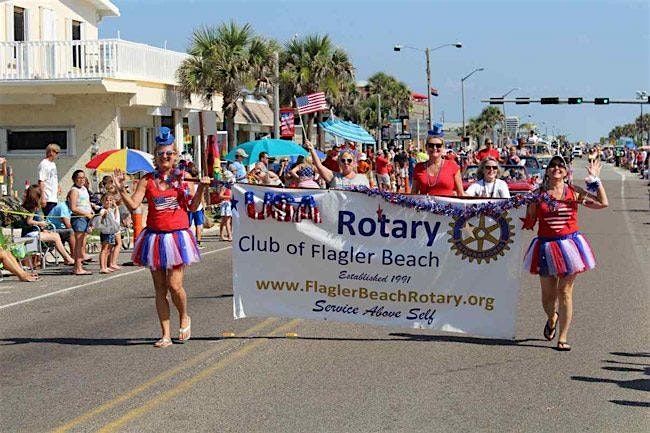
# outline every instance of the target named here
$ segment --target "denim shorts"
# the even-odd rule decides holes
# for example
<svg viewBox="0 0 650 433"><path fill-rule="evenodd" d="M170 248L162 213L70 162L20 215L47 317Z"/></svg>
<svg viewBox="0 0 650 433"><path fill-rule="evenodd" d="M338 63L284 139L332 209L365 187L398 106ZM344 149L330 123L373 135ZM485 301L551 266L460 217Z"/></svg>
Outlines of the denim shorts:
<svg viewBox="0 0 650 433"><path fill-rule="evenodd" d="M192 212L189 212L189 218L190 226L193 225L199 226L204 224L204 211L203 209Z"/></svg>
<svg viewBox="0 0 650 433"><path fill-rule="evenodd" d="M100 240L101 244L116 245L116 234L108 234L100 233Z"/></svg>
<svg viewBox="0 0 650 433"><path fill-rule="evenodd" d="M85 217L72 216L71 221L71 225L74 231L74 232L79 233L79 232L83 233L87 232L89 225L89 219Z"/></svg>

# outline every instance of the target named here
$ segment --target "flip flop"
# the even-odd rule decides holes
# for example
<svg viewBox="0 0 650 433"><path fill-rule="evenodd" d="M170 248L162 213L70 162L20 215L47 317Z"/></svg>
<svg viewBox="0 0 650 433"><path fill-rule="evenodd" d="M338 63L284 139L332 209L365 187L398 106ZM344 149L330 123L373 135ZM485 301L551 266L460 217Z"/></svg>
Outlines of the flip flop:
<svg viewBox="0 0 650 433"><path fill-rule="evenodd" d="M571 351L571 346L565 341L558 341L556 349L558 351Z"/></svg>
<svg viewBox="0 0 650 433"><path fill-rule="evenodd" d="M549 341L553 340L555 336L557 324L557 318L556 318L555 322L555 326L551 329L549 320L546 322L543 333L545 339ZM555 316L559 317L559 315L556 311Z"/></svg>
<svg viewBox="0 0 650 433"><path fill-rule="evenodd" d="M79 276L83 276L90 275L94 274L90 271L85 271L76 273L75 271L74 275Z"/></svg>
<svg viewBox="0 0 650 433"><path fill-rule="evenodd" d="M173 343L171 339L169 338L162 338L160 339L154 343L154 347L157 348L165 348L171 346Z"/></svg>
<svg viewBox="0 0 650 433"><path fill-rule="evenodd" d="M188 325L184 328L180 328L179 331L179 336L178 340L181 344L191 339L191 317L188 316ZM180 337L184 334L188 335L184 338Z"/></svg>

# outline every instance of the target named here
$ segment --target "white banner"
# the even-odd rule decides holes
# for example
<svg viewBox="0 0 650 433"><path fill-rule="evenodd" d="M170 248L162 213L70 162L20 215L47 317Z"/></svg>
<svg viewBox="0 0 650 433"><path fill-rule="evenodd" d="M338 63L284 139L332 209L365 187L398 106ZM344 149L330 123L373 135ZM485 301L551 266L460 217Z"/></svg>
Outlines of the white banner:
<svg viewBox="0 0 650 433"><path fill-rule="evenodd" d="M233 281L235 318L273 316L362 323L400 327L425 328L503 338L514 338L518 292L522 266L522 234L518 217L525 214L525 206L495 217L479 216L468 219L440 216L390 203L379 197L371 197L359 192L295 189L290 190L239 184L233 187ZM485 201L435 198L460 207Z"/></svg>

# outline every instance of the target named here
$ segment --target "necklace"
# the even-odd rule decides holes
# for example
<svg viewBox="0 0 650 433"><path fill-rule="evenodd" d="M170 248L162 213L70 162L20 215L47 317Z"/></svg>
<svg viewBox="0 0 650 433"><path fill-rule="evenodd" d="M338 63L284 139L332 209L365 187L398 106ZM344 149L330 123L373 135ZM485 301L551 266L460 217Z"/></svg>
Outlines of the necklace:
<svg viewBox="0 0 650 433"><path fill-rule="evenodd" d="M181 177L183 173L179 168L175 168L168 173L163 173L156 169L153 173L154 178L166 184L170 187L174 188L179 186Z"/></svg>
<svg viewBox="0 0 650 433"><path fill-rule="evenodd" d="M440 174L444 166L445 160L442 160L434 181L433 185L432 186L430 182L431 178L431 175L429 174L428 167L424 168L427 176L427 189L430 190L431 188L436 186L438 182ZM435 166L435 163L432 163L433 166Z"/></svg>
<svg viewBox="0 0 650 433"><path fill-rule="evenodd" d="M490 198L493 198L496 188L496 178L493 183L492 181L493 187L491 192L489 195ZM484 187L486 196L488 196L488 188L487 189L488 184L489 183L484 180L483 179L484 185Z"/></svg>

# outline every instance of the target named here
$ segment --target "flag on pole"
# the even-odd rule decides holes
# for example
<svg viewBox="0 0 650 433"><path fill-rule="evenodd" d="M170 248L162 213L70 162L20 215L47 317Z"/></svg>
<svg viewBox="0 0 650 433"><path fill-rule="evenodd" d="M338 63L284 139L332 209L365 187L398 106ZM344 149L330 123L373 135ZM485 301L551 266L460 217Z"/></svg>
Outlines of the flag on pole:
<svg viewBox="0 0 650 433"><path fill-rule="evenodd" d="M435 96L439 96L439 93L437 88L431 87L430 89L431 95Z"/></svg>
<svg viewBox="0 0 650 433"><path fill-rule="evenodd" d="M327 104L324 92L319 92L296 98L296 102L298 110L299 115L311 113L320 111L328 109Z"/></svg>
<svg viewBox="0 0 650 433"><path fill-rule="evenodd" d="M280 134L281 138L293 138L295 132L294 111L292 107L287 109L280 109Z"/></svg>

